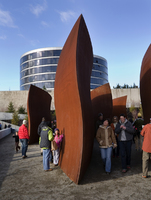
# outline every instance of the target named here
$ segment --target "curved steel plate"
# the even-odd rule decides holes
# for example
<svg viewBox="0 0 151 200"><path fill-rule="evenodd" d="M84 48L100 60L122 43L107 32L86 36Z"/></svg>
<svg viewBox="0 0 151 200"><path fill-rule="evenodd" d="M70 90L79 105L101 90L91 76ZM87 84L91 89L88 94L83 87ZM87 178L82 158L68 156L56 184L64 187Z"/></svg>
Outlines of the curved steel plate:
<svg viewBox="0 0 151 200"><path fill-rule="evenodd" d="M110 87L109 83L107 83L103 85L99 87L98 87L91 91L91 97L93 109L95 123L98 119L98 115L99 113L103 113L103 117L106 118L110 118L111 120L112 114L112 96Z"/></svg>
<svg viewBox="0 0 151 200"><path fill-rule="evenodd" d="M117 116L119 119L120 114L122 114L122 113L126 115L127 115L126 108L127 95L125 96L124 96L117 98L113 99L113 106L112 117L115 116Z"/></svg>
<svg viewBox="0 0 151 200"><path fill-rule="evenodd" d="M144 118L144 123L146 124L150 122L151 114L151 87L150 89L151 83L151 45L150 45L146 52L142 61L140 77L140 93L142 105Z"/></svg>
<svg viewBox="0 0 151 200"><path fill-rule="evenodd" d="M64 140L63 140L59 163L60 166L67 176L77 184L82 178L87 168L90 161L92 152L93 144L93 115L91 102L90 95L90 80L91 72L93 64L93 55L91 43L89 34L84 20L82 14L78 19L71 31L63 48L60 57L56 73L54 93L57 123L57 126L64 135Z"/></svg>
<svg viewBox="0 0 151 200"><path fill-rule="evenodd" d="M28 122L29 133L30 137L30 144L32 144L38 142L39 138L39 136L37 132L39 124L41 123L42 117L45 117L46 121L51 121L50 109L51 99L52 99L48 92L44 91L44 90L37 87L33 85L31 85L29 90L27 104Z"/></svg>

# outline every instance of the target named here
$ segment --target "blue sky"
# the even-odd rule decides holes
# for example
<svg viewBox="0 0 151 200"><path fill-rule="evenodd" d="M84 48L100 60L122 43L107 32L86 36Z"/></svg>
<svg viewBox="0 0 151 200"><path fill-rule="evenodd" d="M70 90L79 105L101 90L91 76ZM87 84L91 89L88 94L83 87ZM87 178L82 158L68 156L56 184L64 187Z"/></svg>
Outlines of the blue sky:
<svg viewBox="0 0 151 200"><path fill-rule="evenodd" d="M151 41L151 0L68 0L4 0L0 0L0 91L16 90L20 90L20 67L19 69L21 55L28 51L39 48L50 47L63 47L64 44L73 26L80 14L83 14L86 23L90 34L94 54L104 57L108 63L108 77L111 88L119 83L121 86L125 83L131 85L135 84L139 86L139 80L141 64L144 55Z"/></svg>

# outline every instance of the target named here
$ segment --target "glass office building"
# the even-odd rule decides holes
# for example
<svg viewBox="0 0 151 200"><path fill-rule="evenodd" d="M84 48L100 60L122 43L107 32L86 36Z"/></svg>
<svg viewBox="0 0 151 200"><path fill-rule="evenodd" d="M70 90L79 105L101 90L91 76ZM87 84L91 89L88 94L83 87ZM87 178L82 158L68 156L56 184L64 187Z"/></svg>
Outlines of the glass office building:
<svg viewBox="0 0 151 200"><path fill-rule="evenodd" d="M27 52L21 56L20 63L20 90L28 90L31 84L32 84L38 87L43 88L45 87L48 90L52 90L54 89L55 77L58 61L61 53L62 48L57 48L53 47L55 48L45 48L37 49ZM93 58L93 67L91 77L90 89L93 89L102 85L108 82L108 75L107 60L102 57L94 55Z"/></svg>

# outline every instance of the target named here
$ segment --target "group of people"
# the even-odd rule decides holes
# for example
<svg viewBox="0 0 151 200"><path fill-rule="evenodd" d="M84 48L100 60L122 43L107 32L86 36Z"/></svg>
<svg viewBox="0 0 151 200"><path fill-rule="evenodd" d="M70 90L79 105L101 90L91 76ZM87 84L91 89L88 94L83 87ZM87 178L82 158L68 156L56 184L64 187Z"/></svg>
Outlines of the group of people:
<svg viewBox="0 0 151 200"><path fill-rule="evenodd" d="M113 152L113 157L119 157L119 151L121 158L122 172L125 173L131 168L131 149L133 138L136 144L136 148L138 151L138 147L137 143L139 138L143 139L143 143L142 148L143 152L142 159L142 169L143 173L142 177L147 179L148 175L148 163L151 158L151 117L150 119L150 123L144 126L139 124L144 123L142 122L138 123L139 118L132 123L128 120L127 120L125 115L121 114L118 122L118 118L115 116L113 117L113 121L110 125L110 119L103 119L103 115L101 112L99 115L99 119L96 123L96 138L99 144L101 156L103 161L104 168L106 173L109 174L111 173L111 156ZM45 120L43 116L42 121L38 127L39 140L41 151L41 155L43 155L43 167L44 171L53 171L50 167L50 162L57 166L59 161L59 157L60 149L63 138L63 134L60 134L59 129L54 125L51 129L51 123ZM19 138L22 145L22 157L23 159L27 157L26 152L27 152L29 137L27 126L27 121L23 119L23 123L18 132L12 137L15 137L16 151L17 153L20 148L19 143Z"/></svg>
<svg viewBox="0 0 151 200"><path fill-rule="evenodd" d="M143 129L142 128L143 123L142 120L138 123L139 118L133 122L135 123L131 123L128 119L127 121L125 114L121 114L118 122L118 119L115 115L113 118L113 122L111 125L109 119L103 119L103 114L101 113L98 115L99 119L96 123L96 138L99 144L101 156L102 158L105 171L109 175L111 171L111 156L113 151L113 157L117 156L118 158L119 156L119 151L121 156L122 172L125 173L131 168L131 150L132 142L135 135L135 142L137 142L139 138L143 136L144 140L142 148L143 152L142 161L142 169L143 173L142 177L145 178L149 177L148 176L148 162L150 157L151 159L151 118L149 124L145 125ZM138 147L136 143L136 145L137 149ZM138 135L141 134L141 136ZM141 125L139 124L142 123ZM136 133L137 130L137 135Z"/></svg>
<svg viewBox="0 0 151 200"><path fill-rule="evenodd" d="M47 122L43 116L42 121L42 122L41 122L38 128L38 134L40 137L39 144L40 142L41 153L43 156L43 165L44 171L52 171L52 168L50 168L50 161L51 163L53 159L54 166L57 166L59 162L59 155L60 151L61 143L63 139L63 134L60 134L60 132L58 128L54 128L54 125L51 129L50 126L50 122Z"/></svg>
<svg viewBox="0 0 151 200"><path fill-rule="evenodd" d="M60 133L59 129L54 126L51 129L51 123L45 120L44 116L42 119L42 121L38 127L38 132L40 144L41 151L41 155L43 155L43 167L44 171L52 171L52 169L50 167L50 163L53 160L54 165L57 166L59 162L59 155L60 151L61 143L63 139L63 134L60 134ZM19 144L19 140L20 140L22 148L22 157L23 159L27 158L26 152L27 152L29 140L30 137L28 131L27 124L27 120L23 120L23 122L18 131L15 135L13 134L14 139L15 137L15 144L16 154L20 148Z"/></svg>

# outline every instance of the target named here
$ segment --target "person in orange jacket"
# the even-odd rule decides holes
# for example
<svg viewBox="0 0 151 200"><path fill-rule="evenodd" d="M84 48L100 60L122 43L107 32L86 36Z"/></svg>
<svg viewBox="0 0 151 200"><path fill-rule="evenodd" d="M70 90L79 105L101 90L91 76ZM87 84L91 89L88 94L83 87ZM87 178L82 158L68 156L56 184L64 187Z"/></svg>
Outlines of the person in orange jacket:
<svg viewBox="0 0 151 200"><path fill-rule="evenodd" d="M142 130L140 134L144 137L143 145L142 148L143 152L142 157L142 169L143 173L142 177L145 178L149 177L148 176L148 167L149 157L151 160L151 117L150 119L150 123L146 124Z"/></svg>

